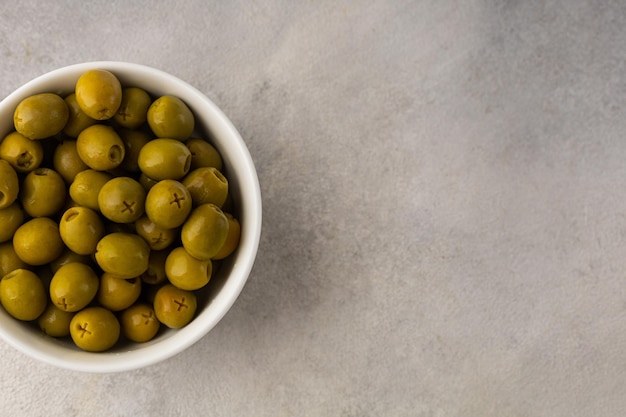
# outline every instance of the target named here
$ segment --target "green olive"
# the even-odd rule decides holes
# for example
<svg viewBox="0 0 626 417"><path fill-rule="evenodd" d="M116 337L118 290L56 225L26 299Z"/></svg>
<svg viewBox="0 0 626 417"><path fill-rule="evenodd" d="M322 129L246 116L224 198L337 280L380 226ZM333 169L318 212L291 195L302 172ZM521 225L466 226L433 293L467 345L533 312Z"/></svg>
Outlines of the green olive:
<svg viewBox="0 0 626 417"><path fill-rule="evenodd" d="M15 170L20 173L27 173L39 167L43 161L44 151L41 141L32 140L17 132L13 132L4 137L0 145L0 158L5 160L10 163Z"/></svg>
<svg viewBox="0 0 626 417"><path fill-rule="evenodd" d="M193 202L195 206L211 203L221 208L226 200L228 193L228 180L220 171L213 167L198 168L190 172L182 181L183 185L189 190Z"/></svg>
<svg viewBox="0 0 626 417"><path fill-rule="evenodd" d="M67 248L66 248L61 255L49 264L50 269L53 274L57 272L60 267L68 263L76 262L91 266L92 262L91 257L87 255L80 255Z"/></svg>
<svg viewBox="0 0 626 417"><path fill-rule="evenodd" d="M147 342L155 337L160 327L160 323L157 318L153 308L147 304L142 303L138 303L123 311L120 317L120 322L123 334L128 340L139 343Z"/></svg>
<svg viewBox="0 0 626 417"><path fill-rule="evenodd" d="M47 307L37 320L38 325L43 332L49 336L58 338L68 336L70 335L70 323L75 313L62 310L52 303L48 303Z"/></svg>
<svg viewBox="0 0 626 417"><path fill-rule="evenodd" d="M177 139L183 141L188 139L194 131L195 122L193 113L185 103L177 97L167 95L157 98L150 106L147 113L147 118L148 124L156 137Z"/></svg>
<svg viewBox="0 0 626 417"><path fill-rule="evenodd" d="M160 227L150 220L147 216L143 216L135 222L135 229L137 234L143 238L149 245L151 250L157 251L162 250L170 246L178 237L179 233L178 229L168 229Z"/></svg>
<svg viewBox="0 0 626 417"><path fill-rule="evenodd" d="M185 143L192 155L191 170L203 167L213 167L221 171L223 164L221 156L215 147L213 146L205 140L200 138L191 138Z"/></svg>
<svg viewBox="0 0 626 417"><path fill-rule="evenodd" d="M183 246L191 256L201 260L207 260L212 258L217 255L226 241L228 234L229 223L227 218L223 212L216 206L212 204L204 204L194 209L182 227L181 234L181 240Z"/></svg>
<svg viewBox="0 0 626 417"><path fill-rule="evenodd" d="M57 307L65 311L74 312L81 310L91 303L98 291L99 281L98 277L91 267L79 262L72 262L61 266L54 274L50 283L50 299Z"/></svg>
<svg viewBox="0 0 626 417"><path fill-rule="evenodd" d="M17 269L27 269L28 265L23 261L19 258L13 246L12 242L8 242L0 243L0 279L5 275Z"/></svg>
<svg viewBox="0 0 626 417"><path fill-rule="evenodd" d="M25 212L34 217L39 217L52 216L58 213L63 207L66 201L66 186L64 181L60 174L53 170L48 168L39 168L27 174L22 183L21 194L21 202Z"/></svg>
<svg viewBox="0 0 626 417"><path fill-rule="evenodd" d="M150 249L146 242L139 236L134 234L117 232L109 234L103 237L98 243L96 248L95 257L96 261L102 270L122 278L131 278L138 277L147 270Z"/></svg>
<svg viewBox="0 0 626 417"><path fill-rule="evenodd" d="M121 84L117 77L109 71L98 69L87 71L80 76L76 83L75 92L77 103L86 115L96 120L107 120L112 118L117 112L121 104L122 98L122 89Z"/></svg>
<svg viewBox="0 0 626 417"><path fill-rule="evenodd" d="M76 346L86 351L95 352L100 352L105 351L113 347L118 340L120 335L120 323L114 314L109 310L102 307L97 306L86 308L75 314L70 323L70 335Z"/></svg>
<svg viewBox="0 0 626 417"><path fill-rule="evenodd" d="M99 193L104 184L113 178L111 174L90 169L87 169L76 174L74 181L70 184L69 193L72 200L82 206L99 211L98 198Z"/></svg>
<svg viewBox="0 0 626 417"><path fill-rule="evenodd" d="M17 199L19 191L19 180L16 172L12 166L6 161L0 158L0 209L8 207Z"/></svg>
<svg viewBox="0 0 626 417"><path fill-rule="evenodd" d="M165 272L165 263L170 251L169 249L165 250L155 250L151 251L149 258L149 262L147 270L141 275L141 278L144 283L152 285L160 284L166 281L167 279Z"/></svg>
<svg viewBox="0 0 626 417"><path fill-rule="evenodd" d="M197 307L197 300L194 292L180 289L171 284L167 284L158 289L155 295L153 307L158 320L167 327L172 328L181 328L188 324L194 317Z"/></svg>
<svg viewBox="0 0 626 417"><path fill-rule="evenodd" d="M38 217L30 220L21 225L16 231L13 238L13 244L15 251L20 259L26 263L32 265L43 265L51 262L61 255L64 250L64 245L59 232L58 223L47 217Z"/></svg>
<svg viewBox="0 0 626 417"><path fill-rule="evenodd" d="M82 130L97 123L98 121L88 116L80 107L77 102L75 93L73 93L64 98L69 111L69 118L63 130L64 134L72 138L76 138Z"/></svg>
<svg viewBox="0 0 626 417"><path fill-rule="evenodd" d="M0 243L11 240L15 232L23 223L25 216L24 212L18 203L15 202L8 207L0 209Z"/></svg>
<svg viewBox="0 0 626 417"><path fill-rule="evenodd" d="M139 181L142 185L146 191L146 192L150 190L155 184L160 182L149 177L142 173L140 175Z"/></svg>
<svg viewBox="0 0 626 417"><path fill-rule="evenodd" d="M59 221L59 227L60 235L65 245L72 251L79 255L90 255L94 253L98 242L105 235L105 227L103 222L99 215L93 210L86 207L77 206L66 210Z"/></svg>
<svg viewBox="0 0 626 417"><path fill-rule="evenodd" d="M212 265L210 260L199 260L193 257L181 246L172 250L167 257L165 265L165 272L169 282L178 288L191 291L200 289L208 283L211 277Z"/></svg>
<svg viewBox="0 0 626 417"><path fill-rule="evenodd" d="M142 173L151 178L157 180L171 179L176 180L183 178L189 171L191 164L191 153L184 143L173 139L159 138L151 141L144 145L139 152L138 163L140 169Z"/></svg>
<svg viewBox="0 0 626 417"><path fill-rule="evenodd" d="M119 223L131 223L135 221L144 214L144 205L146 196L146 192L140 183L129 177L116 177L107 182L101 189L98 196L98 205L102 214L109 220Z"/></svg>
<svg viewBox="0 0 626 417"><path fill-rule="evenodd" d="M135 173L140 171L138 160L140 149L151 140L151 136L146 132L142 130L119 129L118 132L125 146L125 156L120 168L128 172Z"/></svg>
<svg viewBox="0 0 626 417"><path fill-rule="evenodd" d="M106 273L101 274L100 285L98 290L97 299L100 304L112 311L121 311L131 306L139 298L141 291L141 278L122 279L112 274Z"/></svg>
<svg viewBox="0 0 626 417"><path fill-rule="evenodd" d="M145 90L135 87L129 87L122 90L122 98L120 107L114 117L114 119L120 126L132 129L138 128L146 122L148 109L150 106L152 101L149 95Z"/></svg>
<svg viewBox="0 0 626 417"><path fill-rule="evenodd" d="M125 149L123 141L112 127L100 124L95 124L83 130L77 137L77 150L80 157L86 165L95 170L103 171L115 169L123 162L125 155Z"/></svg>
<svg viewBox="0 0 626 417"><path fill-rule="evenodd" d="M53 155L53 167L62 177L66 183L71 184L78 173L89 168L82 160L79 155L76 146L76 140L64 140L56 146Z"/></svg>
<svg viewBox="0 0 626 417"><path fill-rule="evenodd" d="M241 229L239 221L235 218L229 213L224 213L228 220L229 225L228 230L228 234L225 242L221 249L218 252L212 259L216 260L220 260L225 258L232 254L239 245L240 237L240 231Z"/></svg>
<svg viewBox="0 0 626 417"><path fill-rule="evenodd" d="M14 112L14 124L16 131L31 139L44 139L55 135L63 129L69 118L69 110L63 98L56 94L52 93L43 93L27 97L18 104Z"/></svg>
<svg viewBox="0 0 626 417"><path fill-rule="evenodd" d="M166 229L173 229L179 227L184 223L192 209L192 202L190 194L186 187L179 182L174 180L162 180L153 186L147 193L145 204L145 211L148 218L154 223L160 227Z"/></svg>
<svg viewBox="0 0 626 417"><path fill-rule="evenodd" d="M42 281L34 272L24 269L17 269L5 275L0 281L0 301L5 310L13 317L19 320L26 321L35 320L43 312L46 307L47 300L44 287Z"/></svg>

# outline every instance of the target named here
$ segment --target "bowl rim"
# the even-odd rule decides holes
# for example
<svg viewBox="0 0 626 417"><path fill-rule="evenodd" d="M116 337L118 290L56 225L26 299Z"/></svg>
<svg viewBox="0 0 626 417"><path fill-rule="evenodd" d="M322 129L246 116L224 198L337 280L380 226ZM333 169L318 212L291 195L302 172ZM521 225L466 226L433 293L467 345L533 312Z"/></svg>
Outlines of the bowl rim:
<svg viewBox="0 0 626 417"><path fill-rule="evenodd" d="M236 156L237 164L236 176L240 191L245 188L246 204L240 206L241 235L236 257L232 264L232 269L224 285L206 309L197 314L193 321L170 336L152 343L148 342L135 350L95 353L68 349L49 336L35 335L25 329L24 325L11 317L0 307L0 338L18 350L31 357L45 363L69 370L98 373L108 373L134 370L157 363L174 356L191 346L208 333L224 316L232 306L244 287L254 264L260 240L262 220L262 202L259 181L253 160L242 137L230 120L216 104L192 85L165 71L141 64L121 61L91 61L61 67L43 74L25 83L0 101L0 112L14 109L21 99L37 92L49 92L41 87L62 80L76 79L84 72L91 69L104 69L112 72L121 79L131 79L147 83L157 80L161 83L158 88L164 94L176 94L186 102L195 113L202 107L202 119L214 136L216 147L225 158L225 163ZM229 141L227 148L223 148L225 139ZM155 89L145 88L151 93Z"/></svg>

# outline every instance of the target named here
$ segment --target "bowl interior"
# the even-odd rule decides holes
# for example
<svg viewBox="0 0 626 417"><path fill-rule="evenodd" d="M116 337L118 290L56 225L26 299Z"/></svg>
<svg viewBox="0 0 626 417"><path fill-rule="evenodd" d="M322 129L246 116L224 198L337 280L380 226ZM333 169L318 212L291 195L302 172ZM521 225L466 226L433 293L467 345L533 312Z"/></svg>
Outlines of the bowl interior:
<svg viewBox="0 0 626 417"><path fill-rule="evenodd" d="M231 122L215 104L195 88L175 77L159 70L141 65L128 63L103 61L78 64L58 69L43 75L17 89L0 103L0 135L4 136L14 129L12 116L15 108L22 99L33 94L52 92L65 96L74 90L76 80L87 70L97 68L109 70L119 78L123 86L133 86L143 88L155 98L162 95L173 95L182 99L194 111L198 134L210 141L220 151L224 164L223 172L228 179L233 201L237 211L233 214L239 219L241 226L240 244L236 252L222 262L218 272L204 289L198 291L198 309L195 319L184 328L176 330L162 329L152 341L140 344L120 343L109 351L101 353L86 352L75 347L71 341L47 336L37 328L17 321L0 308L0 336L7 342L26 354L47 363L67 369L91 372L115 372L134 369L158 362L179 353L202 337L216 325L232 305L244 286L252 267L259 243L261 223L261 200L259 184L253 162L243 140Z"/></svg>

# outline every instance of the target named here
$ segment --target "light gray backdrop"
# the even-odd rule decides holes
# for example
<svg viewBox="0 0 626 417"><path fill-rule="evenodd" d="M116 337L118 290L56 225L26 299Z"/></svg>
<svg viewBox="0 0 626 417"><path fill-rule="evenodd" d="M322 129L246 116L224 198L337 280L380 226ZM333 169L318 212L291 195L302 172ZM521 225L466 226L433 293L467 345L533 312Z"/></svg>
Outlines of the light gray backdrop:
<svg viewBox="0 0 626 417"><path fill-rule="evenodd" d="M193 347L168 361L137 371L111 375L73 373L37 363L0 341L0 414L7 416L313 416L522 417L623 416L626 408L626 285L626 5L619 1L426 0L406 1L73 1L41 2L27 0L0 4L0 97L40 74L64 65L93 60L121 60L150 65L174 74L203 91L221 107L239 129L257 166L264 200L263 232L257 262L241 297L219 325Z"/></svg>

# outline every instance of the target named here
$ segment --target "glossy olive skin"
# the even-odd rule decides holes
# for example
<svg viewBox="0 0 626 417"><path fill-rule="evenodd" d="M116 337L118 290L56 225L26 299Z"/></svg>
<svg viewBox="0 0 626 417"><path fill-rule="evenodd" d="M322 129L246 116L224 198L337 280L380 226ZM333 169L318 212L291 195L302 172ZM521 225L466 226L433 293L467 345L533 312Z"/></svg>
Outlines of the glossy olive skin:
<svg viewBox="0 0 626 417"><path fill-rule="evenodd" d="M226 241L228 234L229 221L223 212L216 206L212 204L204 204L194 209L182 227L181 234L181 240L183 246L191 256L201 260L208 260L214 257L220 250Z"/></svg>
<svg viewBox="0 0 626 417"><path fill-rule="evenodd" d="M26 321L35 320L43 312L46 307L47 300L45 290L42 281L34 272L24 269L17 269L5 275L0 281L0 301L5 310L13 317L19 320Z"/></svg>
<svg viewBox="0 0 626 417"><path fill-rule="evenodd" d="M119 223L130 223L134 222L144 214L144 205L146 196L146 192L140 183L129 177L115 177L106 183L101 189L98 195L98 205L102 214L109 220Z"/></svg>
<svg viewBox="0 0 626 417"><path fill-rule="evenodd" d="M158 332L160 327L160 323L157 318L153 308L149 305L144 303L138 303L123 311L120 317L120 322L123 334L128 340L139 343L147 342L155 337Z"/></svg>
<svg viewBox="0 0 626 417"><path fill-rule="evenodd" d="M221 208L226 200L229 191L228 182L226 178L220 171L213 167L198 168L190 172L182 181L183 185L189 190L193 203L197 206L210 203L215 205Z"/></svg>
<svg viewBox="0 0 626 417"><path fill-rule="evenodd" d="M125 148L125 156L120 168L128 172L133 173L141 172L138 163L139 153L143 146L149 142L152 138L148 133L142 130L118 129L118 133L123 141Z"/></svg>
<svg viewBox="0 0 626 417"><path fill-rule="evenodd" d="M89 169L78 173L77 173L74 180L70 185L69 190L70 197L78 204L89 208L93 210L99 211L98 196L101 189L107 182L113 178L111 174L104 172Z"/></svg>
<svg viewBox="0 0 626 417"><path fill-rule="evenodd" d="M0 243L0 279L8 273L17 269L27 269L28 265L23 261L19 258L13 247L12 242L8 241L9 242Z"/></svg>
<svg viewBox="0 0 626 417"><path fill-rule="evenodd" d="M61 255L64 249L64 245L59 232L58 223L47 217L38 217L30 220L21 225L16 231L13 238L13 244L15 251L20 259L26 263L32 265L43 265L51 262Z"/></svg>
<svg viewBox="0 0 626 417"><path fill-rule="evenodd" d="M90 266L77 262L72 262L61 266L54 274L50 283L49 291L51 300L56 306L62 310L70 312L75 312L84 308L93 300L97 293L99 284L98 276Z"/></svg>
<svg viewBox="0 0 626 417"><path fill-rule="evenodd" d="M39 167L43 161L44 151L41 141L32 140L17 132L13 132L4 137L0 145L0 159L3 159L10 163L13 168L19 173L27 173Z"/></svg>
<svg viewBox="0 0 626 417"><path fill-rule="evenodd" d="M60 174L53 170L48 168L39 168L27 174L22 183L22 187L20 193L20 198L24 211L32 217L36 217L53 216L62 209L66 201L66 184Z"/></svg>
<svg viewBox="0 0 626 417"><path fill-rule="evenodd" d="M120 337L121 328L118 319L110 310L97 306L86 308L75 314L70 323L70 335L76 346L86 351L95 352L100 352L105 351L113 347Z"/></svg>
<svg viewBox="0 0 626 417"><path fill-rule="evenodd" d="M158 251L165 249L171 245L179 237L179 229L168 229L160 227L150 220L147 216L143 216L135 222L135 232L147 242L151 250Z"/></svg>
<svg viewBox="0 0 626 417"><path fill-rule="evenodd" d="M17 202L15 202L7 208L0 209L0 243L11 240L16 230L24 222L25 216L24 212L21 207Z"/></svg>
<svg viewBox="0 0 626 417"><path fill-rule="evenodd" d="M133 129L138 128L146 122L148 109L151 105L152 101L149 95L145 90L135 87L127 87L122 90L122 98L121 103L114 117L115 122L121 126L126 128Z"/></svg>
<svg viewBox="0 0 626 417"><path fill-rule="evenodd" d="M228 220L229 225L228 230L228 234L225 242L222 247L218 252L212 259L217 260L221 260L231 255L237 248L239 244L241 231L241 227L239 221L235 218L229 213L224 213Z"/></svg>
<svg viewBox="0 0 626 417"><path fill-rule="evenodd" d="M152 103L147 112L147 122L156 137L178 139L176 140L184 141L188 139L194 131L195 123L194 115L186 104L180 98L167 95L158 98Z"/></svg>
<svg viewBox="0 0 626 417"><path fill-rule="evenodd" d="M62 337L69 336L70 332L70 323L75 313L62 310L52 303L48 303L47 307L37 320L37 324L42 331L49 336L58 338Z"/></svg>
<svg viewBox="0 0 626 417"><path fill-rule="evenodd" d="M169 282L180 289L192 291L197 290L205 286L210 281L212 269L212 264L210 260L199 260L193 257L181 246L172 250L167 257L165 265L165 272Z"/></svg>
<svg viewBox="0 0 626 417"><path fill-rule="evenodd" d="M121 83L114 74L108 71L99 69L96 69L87 71L80 76L76 83L75 90L76 99L79 106L86 115L96 120L107 120L112 118L117 112L121 104L122 98L122 90Z"/></svg>
<svg viewBox="0 0 626 417"><path fill-rule="evenodd" d="M78 153L83 162L91 168L95 170L103 171L116 169L123 161L125 156L125 149L123 141L117 133L112 127L101 124L95 124L85 129L78 135L76 144Z"/></svg>
<svg viewBox="0 0 626 417"><path fill-rule="evenodd" d="M148 218L159 227L166 229L173 229L179 227L184 223L192 209L192 202L190 194L186 187L179 182L174 180L162 180L153 186L147 193L145 204L145 211Z"/></svg>
<svg viewBox="0 0 626 417"><path fill-rule="evenodd" d="M112 311L121 311L131 306L139 298L141 291L141 278L122 279L106 272L100 276L100 284L96 298L100 305L107 308Z"/></svg>
<svg viewBox="0 0 626 417"><path fill-rule="evenodd" d="M47 138L55 135L62 131L69 118L69 110L63 98L56 94L50 93L43 93L30 96L22 100L17 106L14 112L14 124L16 131L31 139L35 140Z"/></svg>
<svg viewBox="0 0 626 417"><path fill-rule="evenodd" d="M99 241L96 248L95 257L96 261L102 270L122 278L132 278L141 276L148 268L148 264L150 249L146 242L139 236L134 234L117 232L106 235Z"/></svg>
<svg viewBox="0 0 626 417"><path fill-rule="evenodd" d="M76 140L64 140L56 146L53 155L53 169L58 172L67 184L71 184L78 173L89 168L82 160L79 155L76 146Z"/></svg>
<svg viewBox="0 0 626 417"><path fill-rule="evenodd" d="M64 212L59 222L59 227L60 235L64 243L70 250L79 255L90 255L94 253L98 242L105 235L105 227L103 222L99 215L93 210L86 207L77 206L69 209Z"/></svg>
<svg viewBox="0 0 626 417"><path fill-rule="evenodd" d="M18 176L15 170L7 161L0 159L0 209L8 207L17 199L20 186Z"/></svg>
<svg viewBox="0 0 626 417"><path fill-rule="evenodd" d="M215 147L213 146L205 140L200 138L191 138L185 143L192 155L191 170L203 167L213 167L221 171L223 166L223 162L221 156Z"/></svg>
<svg viewBox="0 0 626 417"><path fill-rule="evenodd" d="M194 317L197 307L197 300L194 292L180 289L170 284L166 284L156 292L153 305L155 313L159 321L164 325L170 328L181 328L188 324Z"/></svg>
<svg viewBox="0 0 626 417"><path fill-rule="evenodd" d="M162 283L166 281L167 277L165 271L165 264L167 257L172 250L167 249L165 250L152 250L149 257L149 264L147 269L141 276L142 281L147 284L153 285Z"/></svg>
<svg viewBox="0 0 626 417"><path fill-rule="evenodd" d="M163 138L159 138L151 141L144 145L139 153L138 160L140 171L150 178L157 180L171 179L176 180L183 178L189 171L191 164L191 153L184 143L173 139Z"/></svg>
<svg viewBox="0 0 626 417"><path fill-rule="evenodd" d="M77 102L75 92L65 97L65 101L69 111L69 117L67 123L63 129L63 133L71 138L75 138L79 135L81 131L88 127L97 123L98 121L88 116L80 107Z"/></svg>

